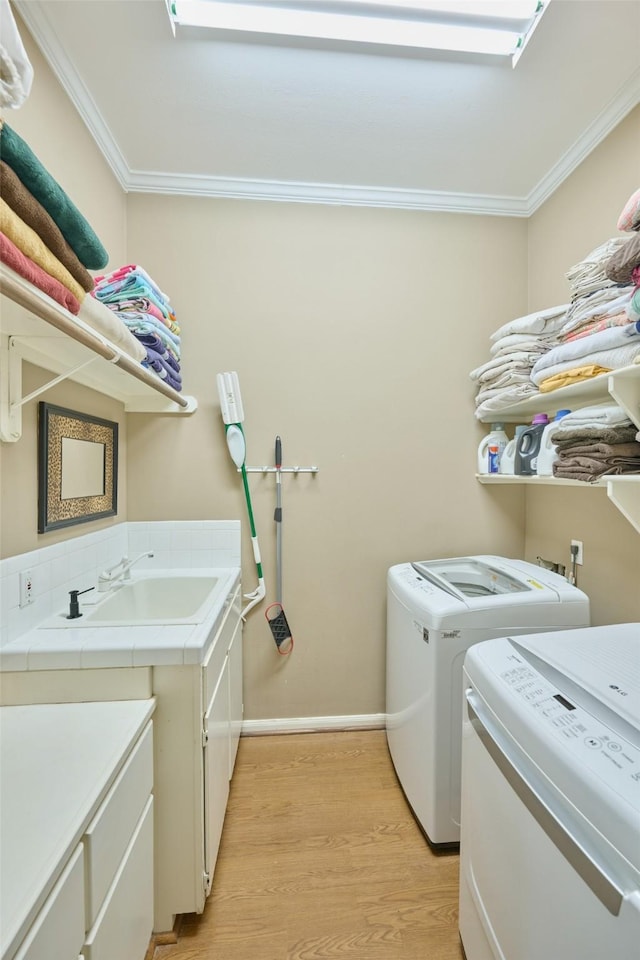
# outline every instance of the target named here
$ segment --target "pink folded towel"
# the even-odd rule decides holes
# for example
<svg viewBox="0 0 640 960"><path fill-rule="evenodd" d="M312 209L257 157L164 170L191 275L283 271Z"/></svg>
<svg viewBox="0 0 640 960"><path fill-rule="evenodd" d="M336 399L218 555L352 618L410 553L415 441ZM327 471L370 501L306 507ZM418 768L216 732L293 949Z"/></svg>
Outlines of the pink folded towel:
<svg viewBox="0 0 640 960"><path fill-rule="evenodd" d="M0 261L4 263L11 269L45 293L71 313L77 315L80 309L80 302L66 287L23 254L7 236L0 232Z"/></svg>

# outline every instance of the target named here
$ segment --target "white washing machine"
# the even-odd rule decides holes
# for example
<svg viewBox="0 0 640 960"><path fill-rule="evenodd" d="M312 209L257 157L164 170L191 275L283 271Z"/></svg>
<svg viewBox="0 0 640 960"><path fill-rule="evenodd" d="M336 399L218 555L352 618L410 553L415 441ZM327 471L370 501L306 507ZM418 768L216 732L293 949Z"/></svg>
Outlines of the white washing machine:
<svg viewBox="0 0 640 960"><path fill-rule="evenodd" d="M486 641L470 650L465 659L462 783L462 829L460 867L460 931L467 960L636 960L640 954L640 622Z"/></svg>
<svg viewBox="0 0 640 960"><path fill-rule="evenodd" d="M465 653L471 645L490 638L589 625L589 602L586 595L559 575L523 561L491 556L473 556L395 565L389 569L387 580L387 637L386 726L389 749L400 784L419 824L432 845L456 845L460 837L460 782L462 699L462 666Z"/></svg>

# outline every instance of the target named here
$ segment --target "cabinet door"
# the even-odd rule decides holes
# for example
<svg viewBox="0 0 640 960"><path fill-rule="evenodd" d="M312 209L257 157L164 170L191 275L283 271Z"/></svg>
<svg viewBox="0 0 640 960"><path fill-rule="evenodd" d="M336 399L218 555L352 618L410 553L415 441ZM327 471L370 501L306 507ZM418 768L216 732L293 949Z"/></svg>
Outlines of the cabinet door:
<svg viewBox="0 0 640 960"><path fill-rule="evenodd" d="M229 669L230 713L229 711L230 727L229 758L229 780L232 776L241 732L243 716L243 645L242 624L240 620L231 642L228 655Z"/></svg>
<svg viewBox="0 0 640 960"><path fill-rule="evenodd" d="M227 657L214 693L204 718L205 742L203 746L204 786L204 859L206 878L205 896L210 891L226 808L229 790L229 662Z"/></svg>
<svg viewBox="0 0 640 960"><path fill-rule="evenodd" d="M153 926L153 798L150 797L94 925L88 934L83 951L84 960L142 960L148 948Z"/></svg>
<svg viewBox="0 0 640 960"><path fill-rule="evenodd" d="M75 960L84 940L84 884L83 849L81 843L76 849L36 919L30 931L15 956L14 960Z"/></svg>

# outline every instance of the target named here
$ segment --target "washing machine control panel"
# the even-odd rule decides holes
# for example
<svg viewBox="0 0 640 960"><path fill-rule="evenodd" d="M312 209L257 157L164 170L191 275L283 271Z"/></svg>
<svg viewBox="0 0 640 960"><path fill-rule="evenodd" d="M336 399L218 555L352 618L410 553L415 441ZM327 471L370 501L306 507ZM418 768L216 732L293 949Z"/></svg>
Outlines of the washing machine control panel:
<svg viewBox="0 0 640 960"><path fill-rule="evenodd" d="M576 702L576 698L561 691L512 648L510 652L507 641L501 663L493 666L505 685L533 716L532 725L541 724L553 738L560 741L578 760L580 764L589 768L627 800L636 806L640 804L640 750L601 720Z"/></svg>

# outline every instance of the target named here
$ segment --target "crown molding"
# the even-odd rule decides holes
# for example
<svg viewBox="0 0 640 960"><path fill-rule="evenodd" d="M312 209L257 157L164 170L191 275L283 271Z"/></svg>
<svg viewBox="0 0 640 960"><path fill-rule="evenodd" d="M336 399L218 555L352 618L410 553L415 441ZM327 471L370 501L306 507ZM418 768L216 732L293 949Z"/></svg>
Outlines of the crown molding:
<svg viewBox="0 0 640 960"><path fill-rule="evenodd" d="M640 68L638 68L629 80L621 87L616 95L571 148L537 185L527 198L526 203L528 210L527 216L531 216L555 191L562 183L608 135L626 115L640 103Z"/></svg>
<svg viewBox="0 0 640 960"><path fill-rule="evenodd" d="M527 218L539 208L588 155L640 101L640 67L588 129L526 197L515 197L351 185L262 180L137 171L129 168L110 130L52 27L45 12L46 4L24 0L12 0L61 85L73 103L121 187L126 193L152 193L156 194L390 208L438 212L520 217Z"/></svg>

